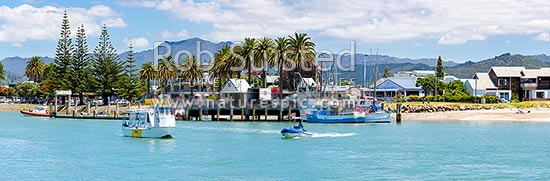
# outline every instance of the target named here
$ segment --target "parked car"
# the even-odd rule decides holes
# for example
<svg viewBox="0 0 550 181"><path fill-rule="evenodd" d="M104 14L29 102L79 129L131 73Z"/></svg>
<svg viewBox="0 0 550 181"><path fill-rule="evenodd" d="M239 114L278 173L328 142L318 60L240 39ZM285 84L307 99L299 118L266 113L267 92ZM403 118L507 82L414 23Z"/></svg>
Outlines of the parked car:
<svg viewBox="0 0 550 181"><path fill-rule="evenodd" d="M12 101L8 98L3 96L0 96L0 103L8 103Z"/></svg>
<svg viewBox="0 0 550 181"><path fill-rule="evenodd" d="M42 104L46 101L42 98L36 98L32 100L31 103L34 104Z"/></svg>

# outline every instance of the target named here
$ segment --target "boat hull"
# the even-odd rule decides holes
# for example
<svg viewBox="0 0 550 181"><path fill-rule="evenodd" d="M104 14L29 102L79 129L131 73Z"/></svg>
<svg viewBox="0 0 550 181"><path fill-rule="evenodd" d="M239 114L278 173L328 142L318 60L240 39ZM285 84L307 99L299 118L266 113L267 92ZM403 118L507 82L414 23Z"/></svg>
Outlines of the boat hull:
<svg viewBox="0 0 550 181"><path fill-rule="evenodd" d="M170 128L154 127L156 128L136 128L122 127L122 131L124 135L125 136L129 137L146 138L172 138Z"/></svg>
<svg viewBox="0 0 550 181"><path fill-rule="evenodd" d="M309 137L313 134L306 131L300 130L302 129L288 128L284 128L281 130L281 134L285 139L302 138Z"/></svg>
<svg viewBox="0 0 550 181"><path fill-rule="evenodd" d="M366 114L365 117L365 123L391 123L391 113L373 113L369 114Z"/></svg>
<svg viewBox="0 0 550 181"><path fill-rule="evenodd" d="M365 117L360 117L352 115L341 115L333 116L315 115L308 115L307 118L307 122L310 123L365 123Z"/></svg>
<svg viewBox="0 0 550 181"><path fill-rule="evenodd" d="M43 117L50 117L50 114L46 113L41 113L26 111L21 111L19 112L25 116Z"/></svg>

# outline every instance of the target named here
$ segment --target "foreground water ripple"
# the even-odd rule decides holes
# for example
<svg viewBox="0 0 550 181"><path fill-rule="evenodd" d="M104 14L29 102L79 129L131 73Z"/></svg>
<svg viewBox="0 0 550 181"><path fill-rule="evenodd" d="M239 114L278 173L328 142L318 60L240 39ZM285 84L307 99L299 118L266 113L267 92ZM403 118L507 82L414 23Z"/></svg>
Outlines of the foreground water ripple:
<svg viewBox="0 0 550 181"><path fill-rule="evenodd" d="M494 180L499 179L550 180L550 141L550 124L539 123L519 124L457 124L412 122L408 121L401 125L387 124L372 125L356 124L305 124L306 128L314 134L312 138L293 140L280 139L279 129L293 125L289 123L197 122L178 122L172 139L141 139L122 137L119 121L72 120L23 117L15 112L0 112L0 169L0 180L56 180L121 179L156 180L160 179L197 180L362 180L370 179L395 180Z"/></svg>

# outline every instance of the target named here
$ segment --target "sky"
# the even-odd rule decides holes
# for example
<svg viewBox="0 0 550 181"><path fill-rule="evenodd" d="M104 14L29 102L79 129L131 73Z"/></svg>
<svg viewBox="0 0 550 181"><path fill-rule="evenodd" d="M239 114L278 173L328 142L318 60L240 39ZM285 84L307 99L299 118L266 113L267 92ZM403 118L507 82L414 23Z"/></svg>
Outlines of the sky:
<svg viewBox="0 0 550 181"><path fill-rule="evenodd" d="M350 49L350 42L355 42L357 53L368 53L372 49L378 49L380 54L395 56L405 58L435 58L440 55L445 60L459 62L484 60L505 53L533 55L538 54L550 54L550 1L546 0L375 0L301 0L297 1L265 0L218 0L210 1L188 0L103 0L80 1L65 0L61 1L43 0L2 0L0 4L0 58L15 56L27 57L34 56L54 56L63 13L67 10L73 35L77 26L83 24L86 30L90 51L95 47L102 25L107 26L113 43L118 52L128 51L128 44L132 43L137 51L153 48L154 41L176 41L196 37L214 42L227 41L241 41L246 37L277 37L290 35L299 32L307 33L317 45L316 49L337 52Z"/></svg>

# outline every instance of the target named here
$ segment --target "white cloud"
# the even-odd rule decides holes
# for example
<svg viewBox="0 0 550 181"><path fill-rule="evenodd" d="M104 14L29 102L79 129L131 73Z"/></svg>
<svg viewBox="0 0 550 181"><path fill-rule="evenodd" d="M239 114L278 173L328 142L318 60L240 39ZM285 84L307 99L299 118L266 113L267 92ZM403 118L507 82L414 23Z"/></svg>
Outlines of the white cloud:
<svg viewBox="0 0 550 181"><path fill-rule="evenodd" d="M298 32L307 32L313 36L329 36L333 37L360 40L367 42L383 42L421 38L438 40L438 44L449 45L461 44L471 41L480 41L495 35L518 34L529 34L545 32L550 32L550 14L547 9L550 5L550 1L542 0L504 0L484 1L474 0L452 1L428 0L408 0L390 1L368 0L363 1L319 0L290 1L270 0L247 1L243 0L217 0L208 2L189 0L140 0L140 4L129 1L119 1L129 6L146 7L168 12L173 17L187 21L212 23L213 31L207 36L216 40L240 40L244 37L271 36L282 36Z"/></svg>
<svg viewBox="0 0 550 181"><path fill-rule="evenodd" d="M189 36L189 32L188 34L187 30L183 29L181 31L177 33L173 33L169 31L166 30L161 32L161 37L165 38L166 39L183 38L187 38Z"/></svg>
<svg viewBox="0 0 550 181"><path fill-rule="evenodd" d="M120 5L132 7L137 7L152 8L156 6L158 4L155 1L151 0L136 0L126 1L120 0L116 2Z"/></svg>
<svg viewBox="0 0 550 181"><path fill-rule="evenodd" d="M35 7L25 4L16 7L0 6L0 42L8 42L15 46L20 46L28 40L55 40L59 38L60 27L64 11L67 10L72 33L73 37L78 25L84 24L87 35L95 36L99 34L104 23L109 27L125 27L126 25L120 14L116 12L109 7L102 5L97 5L90 8L58 7L49 6L39 7Z"/></svg>
<svg viewBox="0 0 550 181"><path fill-rule="evenodd" d="M550 33L546 32L544 32L540 33L538 36L537 35L534 39L542 41L550 41Z"/></svg>
<svg viewBox="0 0 550 181"><path fill-rule="evenodd" d="M440 38L438 42L438 44L449 45L453 45L466 43L467 41L478 40L485 40L487 37L485 35L469 31L454 31L447 33Z"/></svg>
<svg viewBox="0 0 550 181"><path fill-rule="evenodd" d="M139 38L127 39L129 38L124 38L123 43L124 43L128 45L132 44L131 45L136 48L140 48L147 47L149 44L149 42L146 38L142 37L137 37Z"/></svg>

